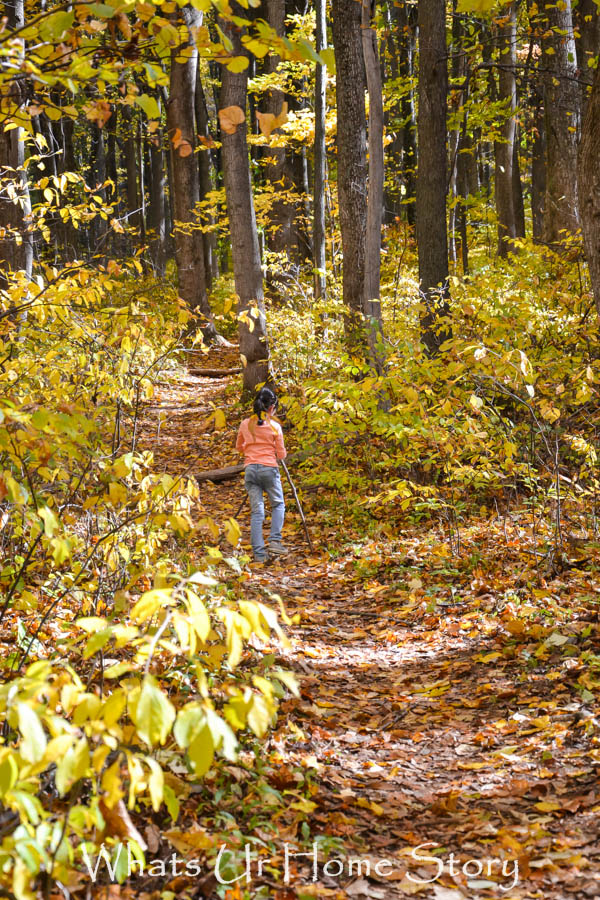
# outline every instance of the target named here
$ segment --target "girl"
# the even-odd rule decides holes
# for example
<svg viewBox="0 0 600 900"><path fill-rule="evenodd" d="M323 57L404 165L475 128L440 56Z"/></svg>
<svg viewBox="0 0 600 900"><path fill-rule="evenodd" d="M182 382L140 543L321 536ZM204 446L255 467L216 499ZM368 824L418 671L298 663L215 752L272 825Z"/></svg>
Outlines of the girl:
<svg viewBox="0 0 600 900"><path fill-rule="evenodd" d="M263 387L253 402L254 415L243 420L238 431L236 448L244 454L245 474L245 486L249 496L251 511L251 543L255 561L266 562L268 557L285 556L287 551L280 541L285 512L285 505L278 464L286 456L281 425L273 418L277 405L277 397L270 388ZM264 507L264 492L268 495L271 508L271 522L268 552L265 547L263 535Z"/></svg>

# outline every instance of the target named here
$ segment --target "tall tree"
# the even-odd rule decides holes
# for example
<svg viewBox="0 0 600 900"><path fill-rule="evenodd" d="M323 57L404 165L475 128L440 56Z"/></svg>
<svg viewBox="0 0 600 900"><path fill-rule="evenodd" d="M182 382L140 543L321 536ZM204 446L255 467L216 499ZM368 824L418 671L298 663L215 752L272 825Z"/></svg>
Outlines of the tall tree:
<svg viewBox="0 0 600 900"><path fill-rule="evenodd" d="M542 43L545 84L546 176L545 217L545 240L551 244L559 244L564 238L564 232L575 233L580 224L577 182L577 149L580 132L580 106L581 98L577 75L577 60L572 17L571 0L549 0L543 5L546 29Z"/></svg>
<svg viewBox="0 0 600 900"><path fill-rule="evenodd" d="M578 68L580 73L581 89L582 117L586 109L589 92L589 87L593 79L594 61L600 49L600 9L595 0L578 0L573 10Z"/></svg>
<svg viewBox="0 0 600 900"><path fill-rule="evenodd" d="M14 113L22 108L28 100L26 82L20 79L13 79L7 96L2 99L0 106L0 224L3 236L0 240L0 287L6 287L8 273L22 271L31 278L33 258L33 244L31 228L31 203L25 165L25 146L23 140L23 129L19 127L4 130ZM9 0L4 5L4 13L8 27L12 32L25 26L24 0ZM25 52L24 42L18 38L13 43L13 52L22 62Z"/></svg>
<svg viewBox="0 0 600 900"><path fill-rule="evenodd" d="M315 118L314 163L313 220L313 255L314 277L314 297L318 299L325 296L326 286L325 272L326 268L326 233L325 204L327 165L326 150L326 107L327 69L322 63L317 63L315 73ZM327 47L326 0L315 0L316 24L316 50L318 54Z"/></svg>
<svg viewBox="0 0 600 900"><path fill-rule="evenodd" d="M597 311L600 317L600 66L596 70L591 94L588 101L579 151L579 174L580 194L582 199L581 214L584 244Z"/></svg>
<svg viewBox="0 0 600 900"><path fill-rule="evenodd" d="M385 5L389 26L388 46L392 78L401 89L398 114L400 121L393 132L393 140L386 152L386 161L398 170L386 173L386 181L390 183L385 202L387 221L404 209L407 222L414 226L415 219L416 170L417 166L417 138L415 94L414 88L415 74L417 19L417 4L404 0Z"/></svg>
<svg viewBox="0 0 600 900"><path fill-rule="evenodd" d="M267 381L270 373L268 336L264 303L263 277L251 182L246 126L247 88L247 71L235 72L223 66L219 114L221 129L223 171L232 250L235 286L238 297L239 347L243 363L243 386L245 392L253 392L258 385ZM241 38L243 31L239 26L222 19L219 25L232 45L234 54L241 57L244 53ZM244 12L238 4L233 3L235 17L243 18Z"/></svg>
<svg viewBox="0 0 600 900"><path fill-rule="evenodd" d="M532 89L532 128L530 133L531 161L531 200L532 222L532 234L534 241L541 243L544 238L544 210L546 187L546 175L545 154L546 148L543 92L535 82Z"/></svg>
<svg viewBox="0 0 600 900"><path fill-rule="evenodd" d="M214 143L210 130L210 122L201 75L200 67L198 67L196 83L195 104L196 127L200 143L198 156L200 200L205 201L208 195L214 188L212 172L213 166L211 149ZM218 277L218 266L216 233L212 230L203 233L204 261L208 288L211 289L213 277ZM214 225L212 216L204 216L207 225Z"/></svg>
<svg viewBox="0 0 600 900"><path fill-rule="evenodd" d="M266 230L266 242L269 249L285 255L288 265L297 268L301 261L310 256L312 251L310 238L306 230L302 206L296 196L304 194L307 187L306 158L304 148L295 146L293 141L288 141L287 146L266 146L263 150L265 178L273 186L274 197ZM305 104L298 101L293 90L286 91L279 88L272 88L266 92L262 104L262 113L276 118L281 116L285 107L295 111ZM277 36L284 37L286 33L286 17L304 11L292 0L266 0L267 19ZM267 55L265 66L267 73L274 74L280 66L281 61L277 52ZM285 280L285 275L278 274L277 281ZM270 272L267 279L271 282ZM276 127L275 135L280 131ZM290 194L296 195L292 200Z"/></svg>
<svg viewBox="0 0 600 900"><path fill-rule="evenodd" d="M166 266L166 241L165 166L163 143L164 139L163 130L159 126L150 137L150 181L149 204L149 224L151 232L150 252L155 272L158 277L164 277Z"/></svg>
<svg viewBox="0 0 600 900"><path fill-rule="evenodd" d="M503 12L503 16L498 25L499 66L498 87L498 99L503 105L503 118L501 124L499 137L495 142L495 188L498 225L498 253L502 258L515 250L514 242L517 235L514 180L517 93L515 69L516 63L516 4L513 0Z"/></svg>
<svg viewBox="0 0 600 900"><path fill-rule="evenodd" d="M384 165L383 140L384 120L381 74L377 51L377 35L372 23L373 7L372 0L362 0L361 35L369 102L368 139L369 158L368 169L369 174L365 254L363 310L365 318L371 366L379 373L383 372L384 364L382 340L383 332L380 283L381 233L383 209Z"/></svg>
<svg viewBox="0 0 600 900"><path fill-rule="evenodd" d="M167 106L167 126L172 149L171 184L175 223L174 233L179 293L190 309L200 315L202 330L207 337L214 337L215 331L208 299L203 240L203 236L196 218L196 206L200 199L199 171L196 153L195 95L197 80L198 53L194 34L202 23L202 13L191 5L186 5L176 13L182 44L171 52L171 68L169 98Z"/></svg>
<svg viewBox="0 0 600 900"><path fill-rule="evenodd" d="M350 344L359 345L363 340L363 304L365 277L365 251L367 204L366 121L365 102L365 77L361 33L361 5L354 0L332 0L332 33L336 65L337 145L337 180L343 259L343 296L347 311L346 316L347 335Z"/></svg>
<svg viewBox="0 0 600 900"><path fill-rule="evenodd" d="M443 341L449 337L448 325L440 323L440 318L449 316L448 257L446 210L446 170L447 166L446 127L446 113L448 80L446 43L445 0L419 0L419 70L418 163L416 201L416 233L418 249L422 339L429 354L435 354Z"/></svg>

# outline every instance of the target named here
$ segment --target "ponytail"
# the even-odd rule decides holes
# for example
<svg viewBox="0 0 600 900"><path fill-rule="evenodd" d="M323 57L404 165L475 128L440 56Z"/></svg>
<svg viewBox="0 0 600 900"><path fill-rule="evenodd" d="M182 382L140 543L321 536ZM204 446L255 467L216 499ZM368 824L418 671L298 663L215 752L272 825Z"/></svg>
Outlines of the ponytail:
<svg viewBox="0 0 600 900"><path fill-rule="evenodd" d="M253 410L257 417L257 425L261 426L263 423L262 415L269 409L274 406L276 407L278 402L275 394L269 387L263 387L259 392L256 397L253 404Z"/></svg>

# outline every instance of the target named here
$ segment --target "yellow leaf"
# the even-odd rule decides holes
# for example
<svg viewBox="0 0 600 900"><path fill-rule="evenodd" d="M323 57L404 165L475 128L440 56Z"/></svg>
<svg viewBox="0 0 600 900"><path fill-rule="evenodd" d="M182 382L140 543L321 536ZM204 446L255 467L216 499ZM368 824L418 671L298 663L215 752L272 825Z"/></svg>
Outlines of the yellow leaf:
<svg viewBox="0 0 600 900"><path fill-rule="evenodd" d="M359 798L357 802L358 806L369 809L373 812L378 816L382 816L385 811L380 805L373 801L370 801L364 798Z"/></svg>
<svg viewBox="0 0 600 900"><path fill-rule="evenodd" d="M220 409L216 409L214 415L215 429L218 430L224 429L226 426L226 418L225 413Z"/></svg>
<svg viewBox="0 0 600 900"><path fill-rule="evenodd" d="M227 541L233 546L236 547L240 541L241 535L241 530L236 520L230 517L225 524L225 533Z"/></svg>

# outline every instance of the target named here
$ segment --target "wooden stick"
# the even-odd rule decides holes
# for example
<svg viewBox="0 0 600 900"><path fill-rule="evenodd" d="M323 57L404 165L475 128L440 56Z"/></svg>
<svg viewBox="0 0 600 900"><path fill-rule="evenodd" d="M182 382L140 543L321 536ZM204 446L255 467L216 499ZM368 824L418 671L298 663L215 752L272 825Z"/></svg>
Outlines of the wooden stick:
<svg viewBox="0 0 600 900"><path fill-rule="evenodd" d="M305 518L299 498L295 487L286 464L284 460L280 460L283 469L286 475L294 496L304 529L309 547L311 552L314 552L312 543Z"/></svg>

